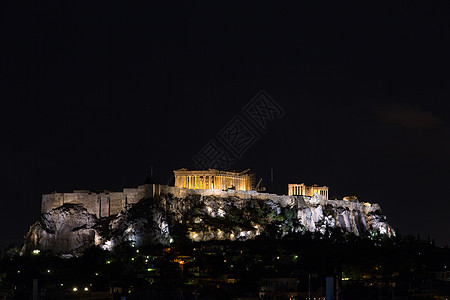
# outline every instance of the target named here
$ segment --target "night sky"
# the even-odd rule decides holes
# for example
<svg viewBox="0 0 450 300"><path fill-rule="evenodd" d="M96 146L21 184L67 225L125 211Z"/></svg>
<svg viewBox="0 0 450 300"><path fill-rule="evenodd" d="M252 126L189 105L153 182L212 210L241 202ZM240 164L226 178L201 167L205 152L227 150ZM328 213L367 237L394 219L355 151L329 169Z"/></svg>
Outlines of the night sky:
<svg viewBox="0 0 450 300"><path fill-rule="evenodd" d="M128 3L66 1L56 4L35 4L23 8L12 1L1 4L0 92L1 110L0 185L2 189L1 200L0 239L4 244L21 238L40 214L41 193L69 192L75 189L118 190L143 184L153 165L154 182L173 185L172 170L180 168L194 169L194 157L237 118L244 116L244 108L263 89L284 112L266 123L265 130L252 129L257 137L230 165L231 169L252 169L275 193L286 194L288 183L329 185L331 197L355 195L362 201L379 203L390 224L402 234L434 238L438 245L450 245L450 202L447 190L450 166L450 73L450 8L435 4L394 3L357 6L339 3L270 4L258 2L210 4L155 4L135 7ZM270 168L274 175L273 186L270 180Z"/></svg>

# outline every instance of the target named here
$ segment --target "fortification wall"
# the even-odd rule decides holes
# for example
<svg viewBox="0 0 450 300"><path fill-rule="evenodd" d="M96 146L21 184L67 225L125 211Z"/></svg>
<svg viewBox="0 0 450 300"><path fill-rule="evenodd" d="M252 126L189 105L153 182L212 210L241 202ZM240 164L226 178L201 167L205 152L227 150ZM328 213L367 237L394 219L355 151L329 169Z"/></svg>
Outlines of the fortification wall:
<svg viewBox="0 0 450 300"><path fill-rule="evenodd" d="M319 204L323 206L327 205L331 205L334 207L342 207L347 208L351 211L356 210L362 211L366 214L380 210L380 205L376 203L360 202L349 201L341 200L328 200L315 197L305 197L305 201L310 205L315 204Z"/></svg>
<svg viewBox="0 0 450 300"><path fill-rule="evenodd" d="M41 209L41 213L46 213L53 209L54 208L58 207L64 204L64 199L63 201L64 196L63 193L54 193L50 194L46 194L42 195Z"/></svg>
<svg viewBox="0 0 450 300"><path fill-rule="evenodd" d="M72 193L58 193L46 194L42 195L41 213L47 213L51 210L60 206L66 203L81 204L87 209L89 213L96 215L98 218L103 217L107 217L118 214L126 205L135 203L144 198L153 196L154 185L142 185L137 188L126 188L119 192L114 192L106 191L102 192L88 191L75 191Z"/></svg>
<svg viewBox="0 0 450 300"><path fill-rule="evenodd" d="M163 185L155 185L155 188L153 196L170 193L179 198L183 198L189 195L193 195L193 194L205 196L211 195L224 198L229 197L236 197L243 200L257 199L264 200L269 200L280 204L280 206L286 206L297 205L295 206L331 205L334 207L342 207L347 208L351 211L355 210L362 211L365 213L374 212L381 209L379 205L365 202L359 202L340 200L327 200L325 196L321 195L309 196L291 196L266 193L260 193L256 191L249 191L229 190L225 191L214 189L198 189L194 190L185 188L181 188Z"/></svg>
<svg viewBox="0 0 450 300"><path fill-rule="evenodd" d="M42 199L41 213L45 213L66 203L82 204L90 213L95 215L99 218L118 214L127 205L136 203L142 199L147 198L153 198L160 195L172 193L175 197L182 199L190 195L210 196L211 195L223 198L232 197L236 197L243 201L252 199L269 200L278 203L282 206L289 206L296 205L297 207L319 205L331 205L334 207L345 207L352 211L357 210L364 211L365 213L374 212L380 209L379 204L364 203L340 200L327 200L325 196L317 195L312 197L308 196L295 196L279 195L267 193L261 193L254 191L229 190L225 191L214 189L197 189L195 190L164 185L152 184L147 184L132 188L125 188L120 192L114 192L106 191L102 192L82 191L75 191L72 193L61 193L43 194Z"/></svg>

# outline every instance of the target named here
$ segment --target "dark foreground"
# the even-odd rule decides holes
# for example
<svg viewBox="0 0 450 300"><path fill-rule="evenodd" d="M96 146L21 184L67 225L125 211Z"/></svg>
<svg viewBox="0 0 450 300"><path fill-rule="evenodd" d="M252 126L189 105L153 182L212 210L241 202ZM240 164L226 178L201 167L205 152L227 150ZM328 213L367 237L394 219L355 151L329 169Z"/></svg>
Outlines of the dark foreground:
<svg viewBox="0 0 450 300"><path fill-rule="evenodd" d="M111 253L97 249L90 249L83 257L66 259L56 257L47 253L38 253L28 256L18 256L16 248L12 247L3 254L0 265L0 295L9 299L33 299L33 282L38 299L202 299L308 299L324 299L327 293L327 277L335 299L448 299L450 294L450 272L449 267L450 249L435 246L433 242L425 241L409 236L390 239L382 237L362 238L337 233L327 238L309 234L288 236L278 240L262 238L250 241L234 242L229 241L193 243L187 241L175 243L169 247L157 246L137 248L130 244L122 247Z"/></svg>

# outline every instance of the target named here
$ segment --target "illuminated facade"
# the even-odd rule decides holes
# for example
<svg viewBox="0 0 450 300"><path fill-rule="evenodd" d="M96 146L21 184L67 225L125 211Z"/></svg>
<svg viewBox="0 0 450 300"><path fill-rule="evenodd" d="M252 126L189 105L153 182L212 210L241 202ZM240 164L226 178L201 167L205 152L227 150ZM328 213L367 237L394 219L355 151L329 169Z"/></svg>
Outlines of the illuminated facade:
<svg viewBox="0 0 450 300"><path fill-rule="evenodd" d="M315 194L321 195L326 197L327 200L328 198L328 187L326 186L319 186L315 185L311 186L307 186L303 183L299 184L288 184L288 195L297 195L308 196L312 196Z"/></svg>
<svg viewBox="0 0 450 300"><path fill-rule="evenodd" d="M184 168L178 170L174 170L175 184L176 187L192 189L218 189L222 190L233 189L245 191L252 190L252 183L253 175L246 170L242 172L237 172L221 171L213 169L203 170L196 170L190 171Z"/></svg>

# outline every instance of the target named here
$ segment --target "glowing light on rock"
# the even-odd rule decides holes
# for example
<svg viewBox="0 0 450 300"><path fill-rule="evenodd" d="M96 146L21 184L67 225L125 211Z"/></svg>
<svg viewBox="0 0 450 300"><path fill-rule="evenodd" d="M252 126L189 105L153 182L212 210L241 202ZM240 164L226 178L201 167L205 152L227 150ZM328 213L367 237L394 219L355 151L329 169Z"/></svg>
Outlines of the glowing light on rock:
<svg viewBox="0 0 450 300"><path fill-rule="evenodd" d="M114 247L114 243L111 239L110 241L106 241L104 245L101 246L101 247L103 250L112 251L112 250Z"/></svg>
<svg viewBox="0 0 450 300"><path fill-rule="evenodd" d="M217 214L218 216L223 217L225 216L226 212L221 208L219 208Z"/></svg>

